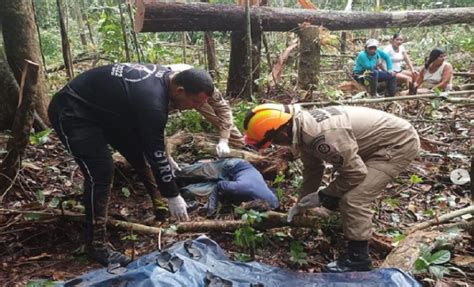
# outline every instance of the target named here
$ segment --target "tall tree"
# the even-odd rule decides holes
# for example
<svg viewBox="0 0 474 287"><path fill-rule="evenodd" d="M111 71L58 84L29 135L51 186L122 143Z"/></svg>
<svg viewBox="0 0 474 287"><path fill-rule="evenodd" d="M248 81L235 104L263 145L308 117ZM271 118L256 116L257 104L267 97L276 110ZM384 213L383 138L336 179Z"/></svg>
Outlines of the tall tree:
<svg viewBox="0 0 474 287"><path fill-rule="evenodd" d="M67 74L69 79L72 79L74 76L73 65L72 60L72 56L70 48L69 40L65 23L64 19L65 19L63 6L61 0L57 0L57 6L59 18L60 29L61 33L62 47L63 57L66 69Z"/></svg>
<svg viewBox="0 0 474 287"><path fill-rule="evenodd" d="M36 25L34 18L33 8L33 4L31 0L2 0L0 3L0 18L2 22L2 29L6 58L17 83L21 83L21 75L25 60L30 60L42 65L42 62ZM44 79L43 69L40 69L40 73L37 81L35 103L36 111L41 120L48 124L47 108L49 100L44 91L43 83ZM12 102L6 98L10 94L0 90L0 101L2 104Z"/></svg>

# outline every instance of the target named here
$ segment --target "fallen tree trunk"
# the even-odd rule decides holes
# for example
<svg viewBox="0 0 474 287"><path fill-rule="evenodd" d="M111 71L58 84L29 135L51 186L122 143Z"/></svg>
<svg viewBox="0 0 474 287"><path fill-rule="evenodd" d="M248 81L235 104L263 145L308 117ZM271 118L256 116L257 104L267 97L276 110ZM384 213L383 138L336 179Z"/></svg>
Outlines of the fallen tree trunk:
<svg viewBox="0 0 474 287"><path fill-rule="evenodd" d="M260 27L264 31L288 31L298 28L298 24L308 22L313 25L320 25L332 30L353 30L383 28L394 28L441 25L446 25L460 23L474 23L474 7L458 8L389 12L363 12L318 10L260 7L250 7L252 27ZM136 4L137 8L135 19L135 31L142 32L189 31L231 31L244 29L244 7L233 5L210 4L204 3L167 3L156 0L138 0Z"/></svg>
<svg viewBox="0 0 474 287"><path fill-rule="evenodd" d="M439 239L446 239L446 245L453 245L461 239L461 234L448 234L435 230L433 231L418 231L409 235L395 248L392 251L381 265L380 268L398 268L408 272L413 271L415 262L419 257L422 249L427 248L430 252L437 247L437 243Z"/></svg>
<svg viewBox="0 0 474 287"><path fill-rule="evenodd" d="M267 179L273 180L276 175L280 172L285 172L288 168L288 160L292 157L290 149L284 148L280 148L270 154L263 156L255 152L244 150L231 148L229 157L241 158L253 164L263 175ZM179 132L167 138L167 144L170 154L176 152L181 153L185 153L191 150L199 155L208 155L217 156L214 142L217 142L217 138L201 133L197 134Z"/></svg>

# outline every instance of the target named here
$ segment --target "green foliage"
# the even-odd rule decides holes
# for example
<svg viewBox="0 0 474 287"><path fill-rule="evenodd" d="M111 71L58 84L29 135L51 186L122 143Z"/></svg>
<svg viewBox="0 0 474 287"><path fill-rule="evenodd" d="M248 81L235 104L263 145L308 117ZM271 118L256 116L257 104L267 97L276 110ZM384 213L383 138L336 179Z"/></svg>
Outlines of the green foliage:
<svg viewBox="0 0 474 287"><path fill-rule="evenodd" d="M171 135L179 131L186 131L192 133L205 132L209 132L212 130L212 126L209 122L204 119L200 113L194 110L188 110L190 111L179 112L176 114L169 120L167 128L167 134Z"/></svg>
<svg viewBox="0 0 474 287"><path fill-rule="evenodd" d="M45 196L42 190L38 190L35 194L35 195L37 202L41 204L42 205L44 205L45 201Z"/></svg>
<svg viewBox="0 0 474 287"><path fill-rule="evenodd" d="M410 183L412 184L416 184L424 182L422 181L424 180L420 177L414 174L410 176Z"/></svg>
<svg viewBox="0 0 474 287"><path fill-rule="evenodd" d="M300 189L302 187L303 183L303 177L299 175L296 175L292 178L291 183L290 181L292 187L296 189Z"/></svg>
<svg viewBox="0 0 474 287"><path fill-rule="evenodd" d="M121 191L122 193L126 198L130 197L130 190L126 187L122 187Z"/></svg>
<svg viewBox="0 0 474 287"><path fill-rule="evenodd" d="M125 241L138 241L138 239L139 239L137 234L132 233L128 235L122 237L121 239Z"/></svg>
<svg viewBox="0 0 474 287"><path fill-rule="evenodd" d="M383 201L389 206L392 208L394 208L398 207L400 203L400 199L398 198L385 198Z"/></svg>
<svg viewBox="0 0 474 287"><path fill-rule="evenodd" d="M235 244L240 247L247 248L254 254L255 248L257 244L262 242L262 238L263 234L261 233L257 233L255 229L251 225L255 223L261 222L262 218L268 217L266 213L262 213L252 210L248 211L242 208L237 207L234 211L238 214L241 214L241 219L247 223L244 226L238 229L234 232L235 240Z"/></svg>
<svg viewBox="0 0 474 287"><path fill-rule="evenodd" d="M30 144L35 145L41 145L47 142L49 138L49 134L51 133L52 129L48 128L49 129L46 129L37 133L31 134L30 134L29 138Z"/></svg>
<svg viewBox="0 0 474 287"><path fill-rule="evenodd" d="M424 211L423 210L423 215L429 217L434 217L436 213L436 211L434 209L430 208L428 209Z"/></svg>
<svg viewBox="0 0 474 287"><path fill-rule="evenodd" d="M436 278L441 278L450 273L450 268L441 265L450 261L451 257L451 252L448 250L440 250L431 255L430 251L426 248L422 248L419 258L415 261L414 270L415 273L429 273Z"/></svg>
<svg viewBox="0 0 474 287"><path fill-rule="evenodd" d="M273 182L273 186L276 187L276 193L278 200L281 200L283 196L284 192L283 187L282 189L282 184L285 180L285 176L284 174L280 172L281 173L277 174Z"/></svg>
<svg viewBox="0 0 474 287"><path fill-rule="evenodd" d="M234 107L232 109L233 113L234 123L238 129L242 132L243 132L243 125L245 118L247 114L251 109L257 105L257 104L253 102L248 102L242 101L232 106Z"/></svg>
<svg viewBox="0 0 474 287"><path fill-rule="evenodd" d="M308 263L306 259L307 258L307 254L308 253L304 252L304 248L301 242L299 241L292 241L290 244L290 249L289 253L290 257L290 261L295 263L300 266L306 265Z"/></svg>
<svg viewBox="0 0 474 287"><path fill-rule="evenodd" d="M393 241L395 244L405 239L407 237L403 233L396 229L387 229L389 230L385 231L385 234L393 239Z"/></svg>
<svg viewBox="0 0 474 287"><path fill-rule="evenodd" d="M103 51L112 59L118 61L123 61L124 49L123 36L121 28L120 16L119 12L118 7L104 7L100 15L98 23L98 31L101 35L100 40L100 46Z"/></svg>
<svg viewBox="0 0 474 287"><path fill-rule="evenodd" d="M238 261L245 262L251 261L252 259L252 258L249 254L243 253L238 253L235 255L235 259Z"/></svg>
<svg viewBox="0 0 474 287"><path fill-rule="evenodd" d="M26 285L26 287L48 287L59 286L57 285L62 283L58 281L54 281L46 279L36 279L29 281Z"/></svg>
<svg viewBox="0 0 474 287"><path fill-rule="evenodd" d="M53 198L48 205L48 208L55 208L59 205L60 201L60 199L59 198L55 196L54 198L53 196Z"/></svg>

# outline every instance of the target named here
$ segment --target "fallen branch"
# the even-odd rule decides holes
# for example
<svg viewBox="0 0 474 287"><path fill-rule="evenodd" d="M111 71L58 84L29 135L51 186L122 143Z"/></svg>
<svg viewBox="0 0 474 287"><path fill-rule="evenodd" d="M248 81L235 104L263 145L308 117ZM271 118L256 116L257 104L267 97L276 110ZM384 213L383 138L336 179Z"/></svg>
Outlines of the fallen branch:
<svg viewBox="0 0 474 287"><path fill-rule="evenodd" d="M425 229L432 226L439 225L466 214L474 214L474 206L471 205L471 206L448 213L435 218L415 225L409 228L407 231L408 234L420 230Z"/></svg>
<svg viewBox="0 0 474 287"><path fill-rule="evenodd" d="M363 104L380 103L387 102L408 100L429 99L433 99L438 98L441 100L452 103L459 103L474 104L474 99L457 98L451 97L445 97L448 96L459 96L464 95L468 96L474 94L474 90L467 90L465 91L457 91L442 93L447 96L440 96L439 94L431 93L433 94L426 94L406 96L389 97L381 98L359 99L354 100L350 99L337 101L326 101L312 102L298 103L302 106L322 106L329 105L352 104Z"/></svg>
<svg viewBox="0 0 474 287"><path fill-rule="evenodd" d="M96 54L92 55L87 55L83 57L74 59L72 62L73 64L77 64L78 63L92 60L96 61L100 60L104 60L109 62L113 62L112 60L99 54ZM60 65L55 67L54 67L46 69L46 72L49 73L57 72L66 68L67 67L63 64Z"/></svg>
<svg viewBox="0 0 474 287"><path fill-rule="evenodd" d="M209 232L231 232L247 224L247 222L242 220L205 220L196 222L181 222L176 224L176 233ZM262 218L262 222L252 225L257 229L263 230L268 229L287 226L296 227L319 228L321 218L313 216L296 216L291 223L287 223L287 214L269 211L266 218ZM56 209L52 209L47 211L31 211L8 209L0 209L0 214L32 214L42 216L46 219L53 217L62 218L72 221L85 222L85 214L68 211L64 211ZM124 230L132 230L135 232L145 234L162 234L163 236L173 234L168 232L164 232L164 227L156 227L114 219L109 219L107 225Z"/></svg>

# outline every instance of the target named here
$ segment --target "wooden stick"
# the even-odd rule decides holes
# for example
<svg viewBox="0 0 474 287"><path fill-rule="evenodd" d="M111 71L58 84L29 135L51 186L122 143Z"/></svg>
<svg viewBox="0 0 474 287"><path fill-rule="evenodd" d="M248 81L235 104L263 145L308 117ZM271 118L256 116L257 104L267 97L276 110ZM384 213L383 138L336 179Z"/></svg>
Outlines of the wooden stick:
<svg viewBox="0 0 474 287"><path fill-rule="evenodd" d="M407 100L428 99L433 99L438 98L445 101L450 102L452 101L456 103L460 102L459 98L441 97L437 94L431 93L433 94L428 94L405 96L389 97L381 98L359 99L352 100L352 99L336 101L307 102L299 103L302 106L315 106L319 105L321 106L328 105L351 104L362 104L379 103L386 102ZM447 92L446 95L451 96L455 95L457 96L474 94L474 90L467 90L465 91L461 91ZM463 103L473 103L473 99L462 99L466 101Z"/></svg>
<svg viewBox="0 0 474 287"><path fill-rule="evenodd" d="M473 207L472 205L465 208L453 211L430 220L415 225L411 227L407 230L407 233L412 233L412 232L420 230L425 229L432 226L439 225L466 214L474 214L474 205Z"/></svg>
<svg viewBox="0 0 474 287"><path fill-rule="evenodd" d="M205 220L197 222L180 222L176 224L176 232L180 234L184 233L201 232L231 232L247 224L247 222L240 220ZM257 229L263 229L261 230L287 226L297 227L316 228L320 227L320 218L315 216L296 216L291 223L287 223L287 214L269 211L266 217L262 218L262 222L252 225ZM68 211L62 211L57 209L53 209L45 211L32 211L9 209L0 209L0 214L32 214L45 216L46 218L51 217L63 216L65 218L72 221L78 221L82 222L86 219L84 214ZM118 228L124 230L132 230L135 232L145 234L155 234L163 236L174 234L169 232L162 232L166 228L150 226L119 220L109 218L107 224L112 227Z"/></svg>

